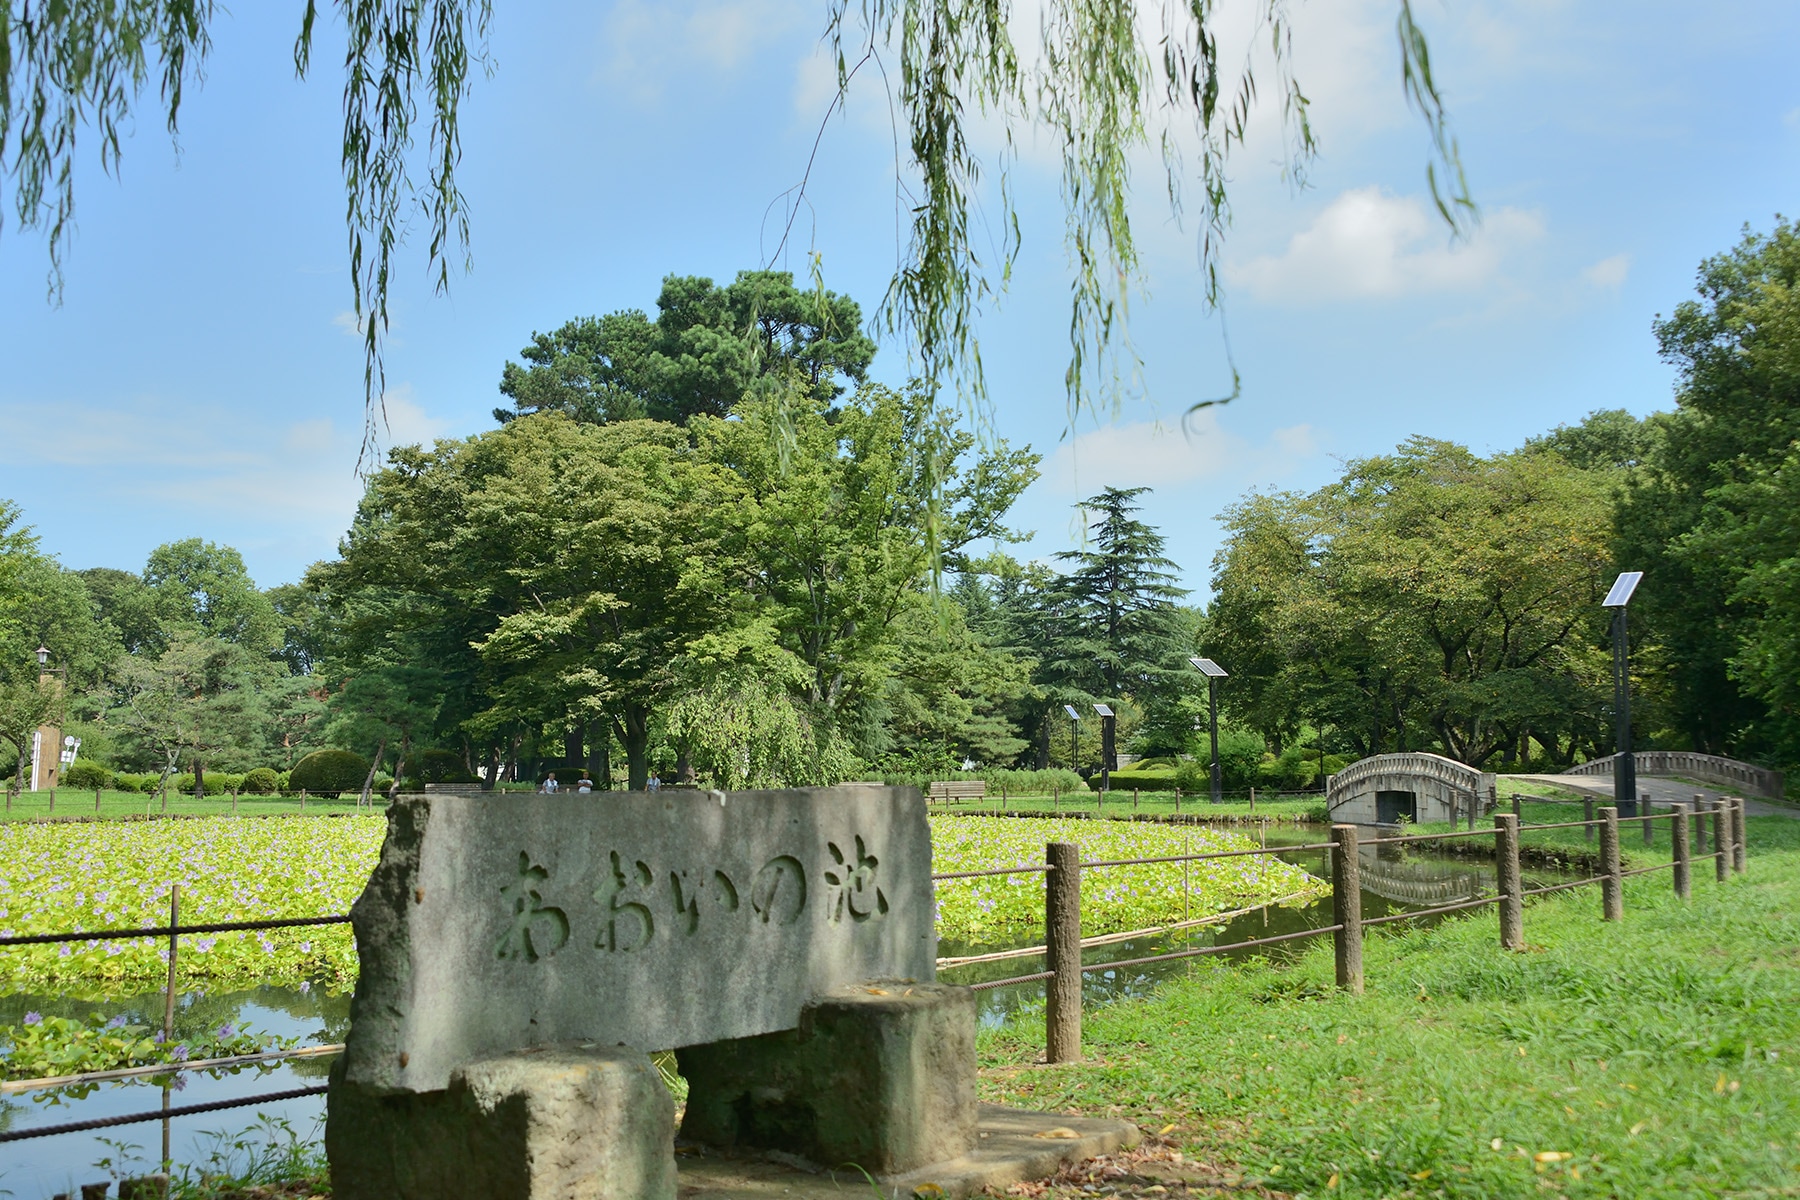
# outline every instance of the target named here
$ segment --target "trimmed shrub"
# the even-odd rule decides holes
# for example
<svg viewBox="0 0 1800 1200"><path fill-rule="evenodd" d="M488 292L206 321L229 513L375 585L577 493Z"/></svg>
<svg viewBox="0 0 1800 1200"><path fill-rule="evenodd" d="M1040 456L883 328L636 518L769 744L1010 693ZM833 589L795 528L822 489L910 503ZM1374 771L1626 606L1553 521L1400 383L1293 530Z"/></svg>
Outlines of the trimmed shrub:
<svg viewBox="0 0 1800 1200"><path fill-rule="evenodd" d="M1173 792L1179 787L1186 792L1201 790L1210 785L1203 784L1198 787L1179 783L1180 772L1164 769L1142 770L1133 769L1113 772L1110 778L1111 791ZM1102 776L1097 772L1085 781L1087 787L1095 791L1100 789ZM1188 770L1194 765L1185 762L1181 770ZM1205 779L1206 768L1201 768L1201 778Z"/></svg>
<svg viewBox="0 0 1800 1200"><path fill-rule="evenodd" d="M241 786L242 792L253 795L270 795L279 789L279 777L272 768L258 767L246 773Z"/></svg>
<svg viewBox="0 0 1800 1200"><path fill-rule="evenodd" d="M169 786L172 792L182 795L191 795L195 789L196 777L192 772L175 774L170 777Z"/></svg>
<svg viewBox="0 0 1800 1200"><path fill-rule="evenodd" d="M113 783L113 773L98 763L79 759L62 773L61 785L73 789L87 790L107 787Z"/></svg>
<svg viewBox="0 0 1800 1200"><path fill-rule="evenodd" d="M313 752L301 759L290 773L286 790L301 791L334 799L343 792L359 792L370 768L369 760L352 751L327 749Z"/></svg>

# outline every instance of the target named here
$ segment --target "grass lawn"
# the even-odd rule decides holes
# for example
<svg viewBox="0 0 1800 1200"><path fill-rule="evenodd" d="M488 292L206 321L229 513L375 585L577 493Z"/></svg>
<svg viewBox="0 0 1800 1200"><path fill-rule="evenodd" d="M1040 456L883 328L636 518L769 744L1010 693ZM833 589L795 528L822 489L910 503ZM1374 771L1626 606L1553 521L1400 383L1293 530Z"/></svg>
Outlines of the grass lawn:
<svg viewBox="0 0 1800 1200"><path fill-rule="evenodd" d="M994 791L985 800L964 802L948 807L951 812L993 812L1003 807L1006 812L1086 813L1105 816L1150 815L1174 815L1227 818L1264 817L1275 820L1324 820L1324 800L1318 795L1273 799L1258 799L1253 807L1246 797L1229 798L1216 805L1205 797L1190 795L1178 797L1172 792L1139 792L1135 799L1130 791L1109 791L1103 798L1097 793L1085 790L1060 794L1007 795L1004 800ZM933 812L943 810L944 806L932 805Z"/></svg>
<svg viewBox="0 0 1800 1200"><path fill-rule="evenodd" d="M56 793L53 811L49 792L21 792L4 814L4 819L14 821L50 817L101 817L118 819L133 816L156 815L165 812L162 796L106 789L97 796L93 790L79 791L63 788ZM298 797L241 795L235 803L238 815L261 815L350 813L357 810L357 795L352 793L334 801L310 796L303 801ZM235 804L229 794L210 795L202 799L170 792L166 812L171 815L216 815L233 813Z"/></svg>
<svg viewBox="0 0 1800 1200"><path fill-rule="evenodd" d="M1329 943L1287 966L1201 967L1149 998L1088 1010L1082 1064L1042 1066L1042 1024L1021 1023L982 1037L984 1099L1033 1107L1123 1114L1176 1144L1195 1189L1319 1197L1680 1197L1800 1195L1800 821L1751 817L1749 873L1721 885L1696 870L1693 901L1677 902L1665 872L1627 880L1624 922L1605 925L1593 887L1539 899L1525 909L1526 953L1501 950L1493 910L1404 935L1372 932L1366 947L1367 995L1355 998L1334 991ZM1629 835L1627 853L1645 853Z"/></svg>
<svg viewBox="0 0 1800 1200"><path fill-rule="evenodd" d="M1259 799L1252 808L1246 799L1235 799L1216 805L1196 796L1178 798L1172 793L1140 792L1135 809L1130 792L1110 791L1103 802L1096 793L1085 791L1079 793L1007 796L1004 807L1008 812L1089 813L1118 816L1136 812L1148 815L1195 815L1218 817L1267 817L1274 820L1323 819L1323 800L1317 797L1271 800ZM124 817L162 814L165 810L160 796L106 790L99 794L97 810L95 792L62 789L57 793L53 812L48 792L21 792L3 819L20 820L49 817ZM347 794L336 800L275 796L239 796L235 811L240 815L323 814L355 812L356 794ZM234 812L230 795L210 795L203 799L170 793L166 811L173 815L218 815ZM997 795L979 803L961 803L948 810L956 812L991 811L1001 802ZM377 807L384 806L381 796L375 796ZM935 804L931 811L946 811Z"/></svg>

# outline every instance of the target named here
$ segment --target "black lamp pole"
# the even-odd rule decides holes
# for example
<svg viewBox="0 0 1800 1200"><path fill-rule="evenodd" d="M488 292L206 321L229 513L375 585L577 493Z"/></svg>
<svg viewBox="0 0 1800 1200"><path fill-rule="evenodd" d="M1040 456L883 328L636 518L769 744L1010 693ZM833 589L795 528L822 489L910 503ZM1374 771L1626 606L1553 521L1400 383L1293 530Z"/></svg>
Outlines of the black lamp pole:
<svg viewBox="0 0 1800 1200"><path fill-rule="evenodd" d="M1212 659L1191 656L1189 662L1207 678L1208 686L1211 757L1211 798L1214 804L1222 802L1222 777L1219 757L1216 694L1216 686L1219 679L1227 677L1228 673Z"/></svg>
<svg viewBox="0 0 1800 1200"><path fill-rule="evenodd" d="M1621 818L1639 816L1631 733L1627 605L1642 578L1643 572L1620 573L1602 605L1613 610L1611 637L1612 641L1616 752L1614 764L1615 805Z"/></svg>
<svg viewBox="0 0 1800 1200"><path fill-rule="evenodd" d="M1216 696L1217 677L1208 675L1211 766L1211 800L1215 805L1222 801L1222 780L1219 756Z"/></svg>

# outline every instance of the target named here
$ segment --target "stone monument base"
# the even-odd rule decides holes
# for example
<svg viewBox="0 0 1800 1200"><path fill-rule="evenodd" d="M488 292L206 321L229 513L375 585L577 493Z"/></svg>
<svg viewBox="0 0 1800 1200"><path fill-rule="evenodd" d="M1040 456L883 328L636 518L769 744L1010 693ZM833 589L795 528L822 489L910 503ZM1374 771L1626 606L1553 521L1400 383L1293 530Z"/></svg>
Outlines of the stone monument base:
<svg viewBox="0 0 1800 1200"><path fill-rule="evenodd" d="M600 1047L590 1043L536 1048L469 1064L456 1071L443 1092L380 1094L345 1082L341 1057L332 1074L325 1136L335 1200L674 1200L673 1099L647 1055L621 1047Z"/></svg>
<svg viewBox="0 0 1800 1200"><path fill-rule="evenodd" d="M838 989L808 1003L795 1030L690 1047L676 1052L689 1092L681 1129L682 1139L726 1150L776 1150L826 1165L855 1163L875 1176L890 1176L964 1155L976 1144L977 1109L974 993L964 987L899 981L882 981Z"/></svg>
<svg viewBox="0 0 1800 1200"><path fill-rule="evenodd" d="M975 1149L956 1158L891 1176L874 1178L874 1190L885 1200L912 1200L916 1196L941 1196L948 1200L963 1200L987 1188L1005 1188L1013 1184L1047 1178L1067 1164L1132 1147L1140 1141L1140 1131L1129 1122L1025 1111L981 1104ZM832 1171L797 1163L716 1154L704 1148L683 1146L677 1154L681 1200L844 1200L848 1195L873 1199L869 1181L859 1172L842 1166Z"/></svg>

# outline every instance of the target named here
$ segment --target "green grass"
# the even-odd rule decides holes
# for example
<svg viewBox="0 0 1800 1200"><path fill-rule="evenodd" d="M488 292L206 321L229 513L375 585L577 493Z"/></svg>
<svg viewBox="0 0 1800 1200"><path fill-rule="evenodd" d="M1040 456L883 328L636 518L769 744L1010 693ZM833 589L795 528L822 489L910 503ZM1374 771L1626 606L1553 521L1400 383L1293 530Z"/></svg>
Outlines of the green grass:
<svg viewBox="0 0 1800 1200"><path fill-rule="evenodd" d="M1088 1010L1083 1064L1041 1066L1042 1026L1023 1022L983 1036L984 1099L1041 1108L1120 1113L1168 1135L1231 1183L1309 1197L1674 1197L1796 1194L1800 1167L1800 821L1751 818L1749 873L1721 885L1697 871L1692 902L1677 902L1663 872L1627 881L1624 922L1604 924L1593 888L1545 898L1526 907L1527 952L1502 951L1492 910L1407 934L1375 933L1366 945L1367 994L1356 998L1335 991L1328 943L1285 966L1200 968L1151 997Z"/></svg>
<svg viewBox="0 0 1800 1200"><path fill-rule="evenodd" d="M53 811L48 791L19 793L3 818L14 821L48 818L91 818L97 816L113 819L164 814L162 796L105 789L99 795L97 813L95 791L77 791L64 788L56 793ZM235 804L238 815L321 815L356 812L357 795L353 792L333 801L316 797L240 795ZM233 813L233 800L228 794L210 795L202 799L170 792L166 810L169 815L217 815ZM373 798L378 806L382 803L380 796Z"/></svg>
<svg viewBox="0 0 1800 1200"><path fill-rule="evenodd" d="M1146 815L1193 815L1228 818L1254 816L1280 820L1323 819L1323 801L1319 797L1256 801L1253 812L1246 798L1231 799L1217 806L1200 797L1177 797L1171 793L1140 792L1135 809L1130 792L1110 791L1103 802L1096 793L1085 791L1078 793L1007 796L1004 806L1008 812L1091 813L1118 817L1135 812ZM97 814L95 792L63 789L57 793L53 812L48 792L20 793L3 819L14 820L98 816L115 819L164 814L162 797L107 789L100 794ZM286 796L239 796L235 811L240 815L326 815L356 811L356 795L352 793L335 800ZM169 815L220 815L234 812L230 795L210 795L203 799L170 793L166 810ZM996 794L983 801L961 803L948 810L956 812L993 811L1001 802ZM526 784L505 791L529 791ZM380 807L384 800L376 795L374 802Z"/></svg>
<svg viewBox="0 0 1800 1200"><path fill-rule="evenodd" d="M949 807L950 812L994 812L1002 808L1007 812L1085 813L1104 816L1124 817L1132 814L1166 816L1175 815L1223 818L1267 817L1274 820L1324 820L1324 800L1318 796L1277 799L1258 799L1253 807L1245 797L1230 798L1215 806L1206 797L1188 796L1178 797L1172 792L1139 792L1135 802L1130 791L1109 791L1103 799L1097 792L1085 791L1077 793L1025 795L1008 794L1003 800L996 792L980 801L965 801ZM932 811L942 811L944 806L933 804Z"/></svg>

